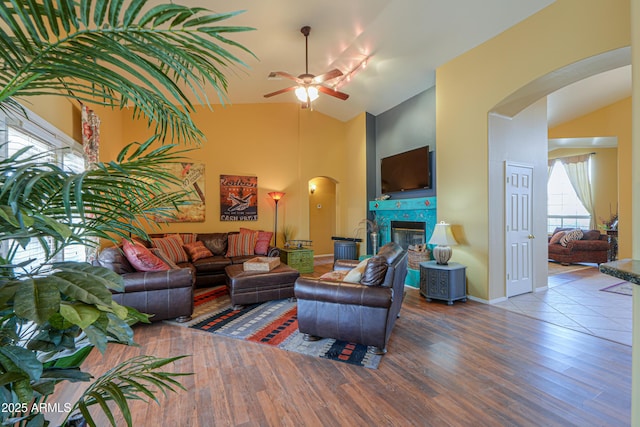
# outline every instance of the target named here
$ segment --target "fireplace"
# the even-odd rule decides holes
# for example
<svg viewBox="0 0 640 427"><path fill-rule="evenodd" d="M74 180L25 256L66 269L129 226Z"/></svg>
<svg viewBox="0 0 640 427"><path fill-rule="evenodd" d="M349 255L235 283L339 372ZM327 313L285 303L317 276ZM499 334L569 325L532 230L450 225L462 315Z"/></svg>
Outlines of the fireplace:
<svg viewBox="0 0 640 427"><path fill-rule="evenodd" d="M369 211L375 215L380 225L380 229L378 239L379 247L393 240L408 250L408 246L427 242L434 230L436 222L436 211L437 205L436 197L425 197L425 198L377 200L369 201ZM405 285L419 289L419 270L408 269Z"/></svg>
<svg viewBox="0 0 640 427"><path fill-rule="evenodd" d="M391 241L397 243L406 250L411 245L426 244L426 222L404 221L390 221L391 231Z"/></svg>

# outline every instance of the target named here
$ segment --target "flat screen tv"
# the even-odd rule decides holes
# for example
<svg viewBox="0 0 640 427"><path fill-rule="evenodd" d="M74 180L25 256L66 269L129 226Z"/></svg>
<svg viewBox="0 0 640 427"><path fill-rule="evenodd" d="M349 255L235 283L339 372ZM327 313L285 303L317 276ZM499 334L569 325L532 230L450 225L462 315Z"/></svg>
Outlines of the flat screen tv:
<svg viewBox="0 0 640 427"><path fill-rule="evenodd" d="M431 183L430 160L429 146L425 146L381 159L381 193L387 193L420 189L431 189Z"/></svg>

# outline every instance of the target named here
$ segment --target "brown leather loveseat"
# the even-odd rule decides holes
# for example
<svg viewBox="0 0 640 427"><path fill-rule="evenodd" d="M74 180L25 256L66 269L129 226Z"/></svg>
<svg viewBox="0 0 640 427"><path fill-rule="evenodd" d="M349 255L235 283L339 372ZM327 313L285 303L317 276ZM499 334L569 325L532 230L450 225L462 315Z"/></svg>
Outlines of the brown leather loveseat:
<svg viewBox="0 0 640 427"><path fill-rule="evenodd" d="M192 269L181 268L159 271L139 272L131 265L119 247L110 247L102 250L99 254L94 264L111 270L123 276L124 284L124 292L113 292L113 300L119 304L131 307L143 313L152 314L151 321L157 321L169 319L174 319L178 321L185 321L190 320L194 306Z"/></svg>
<svg viewBox="0 0 640 427"><path fill-rule="evenodd" d="M324 275L320 278L299 277L295 283L294 292L297 299L298 323L300 332L305 334L305 339L312 340L323 338L332 338L367 345L372 353L383 354L401 307L404 296L404 284L407 272L407 251L397 244L392 242L381 247L377 255L369 259L358 283L347 282L342 279L328 278ZM334 270L353 270L360 263L356 260L337 260L334 265Z"/></svg>

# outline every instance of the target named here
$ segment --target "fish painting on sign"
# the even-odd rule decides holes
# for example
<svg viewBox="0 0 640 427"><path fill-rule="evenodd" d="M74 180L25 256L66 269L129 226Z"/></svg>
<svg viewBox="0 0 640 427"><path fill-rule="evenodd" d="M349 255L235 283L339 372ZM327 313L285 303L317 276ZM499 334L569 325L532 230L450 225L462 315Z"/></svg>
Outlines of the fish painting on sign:
<svg viewBox="0 0 640 427"><path fill-rule="evenodd" d="M253 176L220 175L220 221L257 221L257 177Z"/></svg>

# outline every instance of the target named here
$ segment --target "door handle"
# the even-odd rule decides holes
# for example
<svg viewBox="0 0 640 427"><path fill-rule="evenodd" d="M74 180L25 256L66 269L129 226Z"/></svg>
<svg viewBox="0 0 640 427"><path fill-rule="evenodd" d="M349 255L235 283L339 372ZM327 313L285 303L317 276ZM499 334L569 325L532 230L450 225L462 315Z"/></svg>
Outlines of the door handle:
<svg viewBox="0 0 640 427"><path fill-rule="evenodd" d="M528 235L528 239L533 239L536 237L534 235L530 234Z"/></svg>

